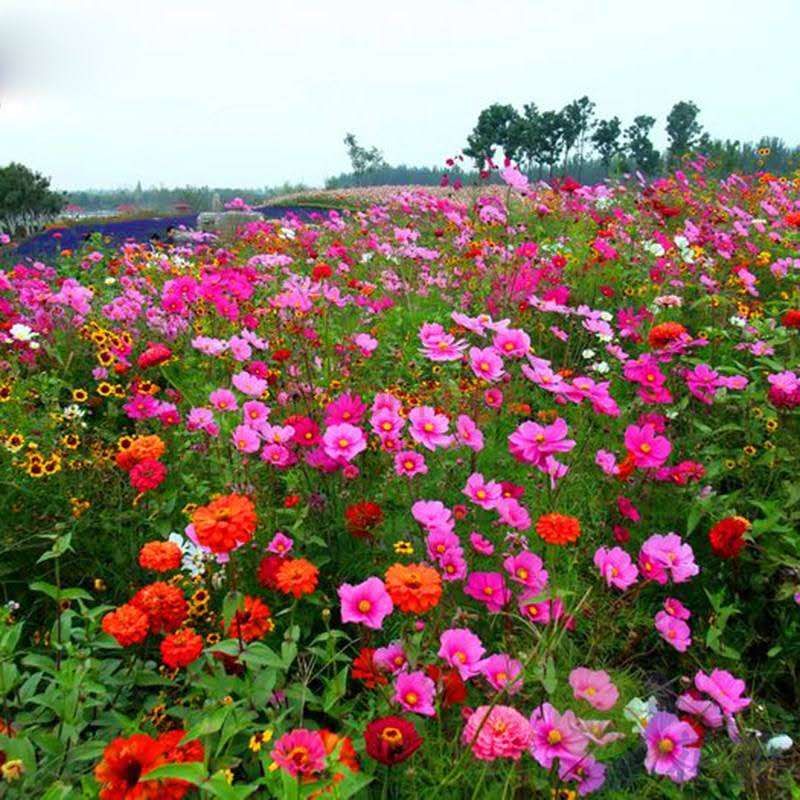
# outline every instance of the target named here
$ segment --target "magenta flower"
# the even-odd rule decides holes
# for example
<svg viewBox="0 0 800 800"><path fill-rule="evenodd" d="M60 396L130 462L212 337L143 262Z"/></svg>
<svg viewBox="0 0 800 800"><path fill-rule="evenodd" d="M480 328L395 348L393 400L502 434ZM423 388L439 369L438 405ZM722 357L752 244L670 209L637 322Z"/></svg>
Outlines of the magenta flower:
<svg viewBox="0 0 800 800"><path fill-rule="evenodd" d="M421 454L411 450L404 450L396 453L394 459L394 467L396 475L403 475L410 478L418 474L425 474L429 471L424 458Z"/></svg>
<svg viewBox="0 0 800 800"><path fill-rule="evenodd" d="M479 637L466 628L452 628L443 632L440 637L440 647L438 654L446 663L457 670L462 680L466 680L480 672L480 662L485 652Z"/></svg>
<svg viewBox="0 0 800 800"><path fill-rule="evenodd" d="M666 776L676 783L682 783L696 777L700 756L700 748L695 746L697 739L697 734L689 724L681 721L673 714L666 712L657 712L650 719L644 731L644 736L647 747L645 766L648 772Z"/></svg>
<svg viewBox="0 0 800 800"><path fill-rule="evenodd" d="M487 510L493 509L502 496L502 488L500 484L494 481L486 481L481 473L474 472L470 475L462 492L465 495L475 504Z"/></svg>
<svg viewBox="0 0 800 800"><path fill-rule="evenodd" d="M504 497L497 501L496 508L497 513L501 522L506 525L520 531L528 530L531 526L531 519L527 510L514 498L506 498Z"/></svg>
<svg viewBox="0 0 800 800"><path fill-rule="evenodd" d="M688 543L684 543L679 535L674 533L664 535L654 534L643 543L642 552L646 551L649 557L656 560L670 575L675 583L683 583L699 573L699 568L695 561L692 548Z"/></svg>
<svg viewBox="0 0 800 800"><path fill-rule="evenodd" d="M409 413L410 433L412 439L429 450L433 451L440 447L448 447L452 441L453 437L447 433L449 422L446 416L436 413L434 409L428 406L416 407Z"/></svg>
<svg viewBox="0 0 800 800"><path fill-rule="evenodd" d="M513 329L507 328L497 332L494 337L492 343L495 350L503 357L513 357L517 358L525 356L530 350L530 338L527 333L519 329Z"/></svg>
<svg viewBox="0 0 800 800"><path fill-rule="evenodd" d="M532 733L530 724L519 712L509 706L497 705L492 707L485 705L474 710L467 720L461 739L463 744L470 746L475 757L480 760L490 762L500 758L508 758L517 761L530 746Z"/></svg>
<svg viewBox="0 0 800 800"><path fill-rule="evenodd" d="M283 533L279 531L273 537L267 545L267 551L278 555L283 556L290 552L293 546L293 540Z"/></svg>
<svg viewBox="0 0 800 800"><path fill-rule="evenodd" d="M426 716L435 716L435 709L433 703L435 695L435 682L420 670L413 672L402 672L396 677L394 686L395 690L393 700L401 705L404 710Z"/></svg>
<svg viewBox="0 0 800 800"><path fill-rule="evenodd" d="M743 696L745 689L745 681L735 678L728 670L714 669L710 676L699 670L694 679L695 688L708 695L717 702L726 715L732 715L737 713L750 705L751 699Z"/></svg>
<svg viewBox="0 0 800 800"><path fill-rule="evenodd" d="M575 441L567 438L568 430L567 422L559 418L553 424L544 426L530 421L523 422L508 438L510 452L517 460L538 466L543 464L546 456L556 453L569 452L575 445Z"/></svg>
<svg viewBox="0 0 800 800"><path fill-rule="evenodd" d="M637 581L638 575L637 567L633 563L630 555L620 547L615 547L609 550L604 547L600 547L595 552L593 561L599 570L601 575L609 586L625 591Z"/></svg>
<svg viewBox="0 0 800 800"><path fill-rule="evenodd" d="M229 412L238 409L236 397L232 392L226 389L218 389L210 393L209 398L210 403L216 410Z"/></svg>
<svg viewBox="0 0 800 800"><path fill-rule="evenodd" d="M632 456L636 467L643 469L660 467L665 463L671 453L672 447L666 437L656 435L654 426L648 423L641 427L634 425L628 426L625 432L624 439L625 445L628 451Z"/></svg>
<svg viewBox="0 0 800 800"><path fill-rule="evenodd" d="M460 444L469 448L475 452L478 452L483 449L484 443L483 435L473 420L467 415L462 414L458 416L456 426L456 434L457 440Z"/></svg>
<svg viewBox="0 0 800 800"><path fill-rule="evenodd" d="M617 703L619 692L608 674L604 670L594 671L584 667L580 667L572 670L569 676L569 683L573 691L573 696L577 699L583 699L596 709L602 711L608 711Z"/></svg>
<svg viewBox="0 0 800 800"><path fill-rule="evenodd" d="M542 592L547 585L548 573L544 568L542 558L526 549L514 556L508 556L503 562L503 567L511 580L524 586L528 589L530 594L536 595Z"/></svg>
<svg viewBox="0 0 800 800"><path fill-rule="evenodd" d="M248 400L242 406L244 421L254 427L257 427L259 423L265 423L270 414L270 409L263 402L256 400Z"/></svg>
<svg viewBox="0 0 800 800"><path fill-rule="evenodd" d="M504 690L510 695L516 694L522 687L522 663L506 654L494 654L480 661L480 670L487 681L496 691Z"/></svg>
<svg viewBox="0 0 800 800"><path fill-rule="evenodd" d="M424 528L429 532L440 531L452 532L454 528L454 522L451 510L445 506L441 501L435 500L419 500L412 505L411 512L415 520Z"/></svg>
<svg viewBox="0 0 800 800"><path fill-rule="evenodd" d="M328 404L325 409L325 416L324 420L327 427L347 423L351 425L357 425L363 417L367 409L360 396L356 394L344 393Z"/></svg>
<svg viewBox="0 0 800 800"><path fill-rule="evenodd" d="M406 668L408 663L406 654L403 646L401 642L395 641L385 647L377 648L374 653L372 662L382 670L391 674L395 674Z"/></svg>
<svg viewBox="0 0 800 800"><path fill-rule="evenodd" d="M359 623L373 629L378 629L382 627L384 618L393 611L393 603L382 580L377 577L371 577L359 584L353 585L346 583L339 587L338 594L340 600L342 622L348 622Z"/></svg>
<svg viewBox="0 0 800 800"><path fill-rule="evenodd" d="M550 703L545 703L533 710L530 721L533 732L533 738L529 749L535 760L546 769L550 769L555 759L567 759L580 757L585 751L589 742L577 726L577 719L572 711L567 711L561 716Z"/></svg>
<svg viewBox="0 0 800 800"><path fill-rule="evenodd" d="M325 766L326 752L325 747L319 732L301 728L286 733L277 740L271 754L273 761L282 769L293 777L306 776L311 776L323 770ZM294 757L299 752L303 753L303 758Z"/></svg>
<svg viewBox="0 0 800 800"><path fill-rule="evenodd" d="M685 652L692 643L691 635L691 631L687 623L681 619L675 617L664 611L659 611L655 617L655 627L664 640L679 652Z"/></svg>
<svg viewBox="0 0 800 800"><path fill-rule="evenodd" d="M494 545L492 542L477 531L472 531L469 536L469 540L472 547L479 554L488 556L494 554Z"/></svg>
<svg viewBox="0 0 800 800"><path fill-rule="evenodd" d="M492 347L484 348L471 347L469 351L469 358L470 368L477 377L492 383L497 381L504 375L504 365L502 359Z"/></svg>
<svg viewBox="0 0 800 800"><path fill-rule="evenodd" d="M246 453L253 453L259 450L261 445L261 439L257 432L247 425L242 424L236 427L233 432L231 438L234 445L239 452Z"/></svg>
<svg viewBox="0 0 800 800"><path fill-rule="evenodd" d="M447 551L439 558L438 562L443 574L443 579L450 581L463 579L467 573L467 564L461 547L454 547Z"/></svg>
<svg viewBox="0 0 800 800"><path fill-rule="evenodd" d="M674 598L666 598L663 604L665 612L674 617L681 620L687 621L691 616L690 610L683 605L680 601Z"/></svg>
<svg viewBox="0 0 800 800"><path fill-rule="evenodd" d="M491 613L499 613L511 598L511 593L506 586L502 574L495 572L471 572L464 588L464 593L484 604Z"/></svg>
<svg viewBox="0 0 800 800"><path fill-rule="evenodd" d="M724 720L722 711L717 703L713 701L702 697L695 689L691 689L690 691L680 695L676 702L676 708L689 714L699 717L703 724L707 727L716 729L722 727Z"/></svg>
<svg viewBox="0 0 800 800"><path fill-rule="evenodd" d="M323 436L323 448L326 455L332 459L342 461L350 461L367 447L367 442L363 432L360 428L348 423L342 423L329 426Z"/></svg>
<svg viewBox="0 0 800 800"><path fill-rule="evenodd" d="M578 758L562 758L559 768L559 779L563 781L577 781L578 794L582 797L591 793L602 787L605 781L606 766L589 755L584 755Z"/></svg>

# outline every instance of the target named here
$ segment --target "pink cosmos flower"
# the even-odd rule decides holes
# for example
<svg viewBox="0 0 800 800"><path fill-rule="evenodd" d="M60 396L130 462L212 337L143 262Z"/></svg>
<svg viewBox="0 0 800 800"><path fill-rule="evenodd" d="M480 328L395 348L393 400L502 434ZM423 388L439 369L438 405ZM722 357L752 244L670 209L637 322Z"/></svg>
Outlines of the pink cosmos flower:
<svg viewBox="0 0 800 800"><path fill-rule="evenodd" d="M638 510L630 500L622 495L617 498L617 507L619 512L622 517L635 523L641 521L641 516Z"/></svg>
<svg viewBox="0 0 800 800"><path fill-rule="evenodd" d="M494 545L492 542L477 531L472 531L469 536L469 540L472 547L479 554L488 556L494 554Z"/></svg>
<svg viewBox="0 0 800 800"><path fill-rule="evenodd" d="M608 711L617 703L619 692L607 673L603 670L595 671L582 667L571 670L569 677L569 683L573 690L573 696L577 699L583 699L596 709L602 711Z"/></svg>
<svg viewBox="0 0 800 800"><path fill-rule="evenodd" d="M517 761L530 746L532 734L530 723L519 712L509 706L497 705L492 707L485 705L474 710L469 717L461 737L464 744L470 746L475 757L483 761L493 761L499 758L508 758Z"/></svg>
<svg viewBox="0 0 800 800"><path fill-rule="evenodd" d="M270 410L263 402L255 400L248 400L243 405L243 416L245 421L254 427L259 423L266 422L270 414Z"/></svg>
<svg viewBox="0 0 800 800"><path fill-rule="evenodd" d="M342 423L329 426L323 436L323 448L326 455L335 460L351 461L357 455L366 449L367 445L366 438L361 428L347 423Z"/></svg>
<svg viewBox="0 0 800 800"><path fill-rule="evenodd" d="M503 567L511 580L524 586L534 595L540 594L547 585L548 573L544 567L542 559L537 555L524 549L519 554L507 557L503 562Z"/></svg>
<svg viewBox="0 0 800 800"><path fill-rule="evenodd" d="M373 655L373 663L382 670L389 673L395 674L407 668L408 662L404 648L401 642L395 641L385 647L377 648Z"/></svg>
<svg viewBox="0 0 800 800"><path fill-rule="evenodd" d="M436 413L434 409L428 406L416 407L409 413L410 433L412 439L432 452L439 447L448 447L452 441L453 437L447 433L449 422L446 416Z"/></svg>
<svg viewBox="0 0 800 800"><path fill-rule="evenodd" d="M480 672L479 664L485 652L484 648L479 637L466 628L452 628L443 632L440 637L440 647L438 654L446 663L457 670L462 680L466 680Z"/></svg>
<svg viewBox="0 0 800 800"><path fill-rule="evenodd" d="M697 734L689 724L681 721L673 714L666 712L658 712L651 717L644 731L644 736L647 746L647 754L645 760L645 766L648 772L666 776L676 783L682 783L696 777L700 756L700 748L696 747Z"/></svg>
<svg viewBox="0 0 800 800"><path fill-rule="evenodd" d="M279 444L271 443L264 446L260 454L260 459L265 462L277 468L282 469L290 466L296 462L296 457L285 445Z"/></svg>
<svg viewBox="0 0 800 800"><path fill-rule="evenodd" d="M393 698L405 711L416 713L425 716L435 716L435 709L433 703L435 695L435 682L422 671L402 672L396 677L394 686L395 692Z"/></svg>
<svg viewBox="0 0 800 800"><path fill-rule="evenodd" d="M419 474L427 474L428 470L424 457L421 454L411 450L404 450L396 453L394 459L394 464L395 474L400 475L404 475L409 478Z"/></svg>
<svg viewBox="0 0 800 800"><path fill-rule="evenodd" d="M540 765L546 769L550 769L555 759L567 759L579 757L585 752L588 743L586 738L577 727L577 719L572 711L567 711L561 716L550 703L545 703L533 710L530 720L533 733L530 749L531 754Z"/></svg>
<svg viewBox="0 0 800 800"><path fill-rule="evenodd" d="M438 562L443 574L443 579L450 581L463 579L467 573L467 564L461 547L454 547L443 554L438 560Z"/></svg>
<svg viewBox="0 0 800 800"><path fill-rule="evenodd" d="M699 573L699 568L695 561L691 545L684 543L679 535L674 533L664 535L654 534L643 543L642 552L646 552L650 558L657 560L664 569L668 571L675 583L683 583Z"/></svg>
<svg viewBox="0 0 800 800"><path fill-rule="evenodd" d="M513 357L517 358L525 356L530 350L530 338L527 333L521 330L508 328L498 331L495 335L492 343L495 350L503 357Z"/></svg>
<svg viewBox="0 0 800 800"><path fill-rule="evenodd" d="M499 613L511 598L511 593L506 586L503 576L497 572L471 572L464 588L464 593L482 603L486 606L490 613Z"/></svg>
<svg viewBox="0 0 800 800"><path fill-rule="evenodd" d="M217 389L209 394L209 401L214 408L220 411L235 411L238 407L236 397L232 392L226 389Z"/></svg>
<svg viewBox="0 0 800 800"><path fill-rule="evenodd" d="M419 500L414 503L411 509L412 515L417 522L430 533L438 531L452 532L455 525L451 510L445 506L441 501L435 500Z"/></svg>
<svg viewBox="0 0 800 800"><path fill-rule="evenodd" d="M383 439L387 437L397 438L400 434L405 424L404 419L398 414L388 409L380 409L372 414L370 420L370 424L374 432Z"/></svg>
<svg viewBox="0 0 800 800"><path fill-rule="evenodd" d="M508 438L510 452L517 460L534 465L542 465L546 456L556 453L569 452L575 445L575 441L567 438L568 430L567 423L559 417L553 424L545 426L529 421L523 422Z"/></svg>
<svg viewBox="0 0 800 800"><path fill-rule="evenodd" d="M510 695L516 694L522 687L522 663L506 654L494 654L480 661L480 670L487 681L496 691L504 690Z"/></svg>
<svg viewBox="0 0 800 800"><path fill-rule="evenodd" d="M494 481L486 481L481 473L476 472L471 474L467 481L466 485L462 491L473 503L487 510L493 509L501 498L502 494L502 489L500 484Z"/></svg>
<svg viewBox="0 0 800 800"><path fill-rule="evenodd" d="M290 425L273 425L268 423L264 423L259 426L259 432L266 442L276 444L287 444L293 441L296 432L294 426Z"/></svg>
<svg viewBox="0 0 800 800"><path fill-rule="evenodd" d="M480 378L489 382L495 382L501 378L504 373L504 367L502 359L492 347L484 348L471 347L469 353L469 359L470 367L475 375Z"/></svg>
<svg viewBox="0 0 800 800"><path fill-rule="evenodd" d="M578 758L562 758L559 768L559 779L563 781L577 781L578 794L582 797L591 793L602 787L605 781L606 766L589 755L584 755Z"/></svg>
<svg viewBox="0 0 800 800"><path fill-rule="evenodd" d="M699 693L693 689L680 695L676 702L676 708L689 714L699 717L703 724L707 727L716 729L722 727L724 721L723 714L718 704L713 701L702 697Z"/></svg>
<svg viewBox="0 0 800 800"><path fill-rule="evenodd" d="M633 563L630 555L620 547L615 547L609 550L604 547L600 547L595 552L593 562L598 568L601 575L609 586L625 591L636 582L638 575L637 567Z"/></svg>
<svg viewBox="0 0 800 800"><path fill-rule="evenodd" d="M692 643L691 635L691 631L687 623L682 620L671 615L665 611L659 611L655 617L655 627L664 640L679 652L685 652Z"/></svg>
<svg viewBox="0 0 800 800"><path fill-rule="evenodd" d="M378 629L382 627L384 618L393 611L393 603L382 580L377 577L371 577L359 584L353 585L346 583L339 587L338 594L340 600L342 621L347 622L360 623L372 629Z"/></svg>
<svg viewBox="0 0 800 800"><path fill-rule="evenodd" d="M159 412L160 407L158 401L150 395L138 393L123 406L123 410L130 419L139 420L148 419L156 416Z"/></svg>
<svg viewBox="0 0 800 800"><path fill-rule="evenodd" d="M514 498L504 498L498 500L495 508L502 523L517 530L523 531L528 530L531 526L531 519L527 510Z"/></svg>
<svg viewBox="0 0 800 800"><path fill-rule="evenodd" d="M595 462L602 470L607 475L613 476L619 474L619 468L617 464L616 456L612 453L602 449L596 451Z"/></svg>
<svg viewBox="0 0 800 800"><path fill-rule="evenodd" d="M267 545L267 551L278 555L283 556L290 552L293 546L293 540L283 533L279 531L273 537Z"/></svg>
<svg viewBox="0 0 800 800"><path fill-rule="evenodd" d="M325 766L326 750L319 732L301 728L286 733L277 740L271 754L273 761L282 769L293 777L304 776L311 776L322 771ZM303 753L303 758L296 758L298 752Z"/></svg>
<svg viewBox="0 0 800 800"><path fill-rule="evenodd" d="M251 397L256 398L261 397L268 387L267 381L257 377L246 371L242 371L232 376L232 383L237 390Z"/></svg>
<svg viewBox="0 0 800 800"><path fill-rule="evenodd" d="M236 427L233 432L231 439L238 452L251 453L258 451L261 445L261 440L257 432L249 426L244 424Z"/></svg>
<svg viewBox="0 0 800 800"><path fill-rule="evenodd" d="M502 391L497 388L489 388L484 393L484 401L487 407L497 410L502 407L504 397Z"/></svg>
<svg viewBox="0 0 800 800"><path fill-rule="evenodd" d="M475 452L482 450L484 446L484 440L483 435L473 420L467 415L462 414L458 416L456 426L456 433L457 441L462 445L468 447Z"/></svg>
<svg viewBox="0 0 800 800"><path fill-rule="evenodd" d="M689 609L684 606L679 600L670 597L665 599L663 604L665 612L678 619L686 621L691 617L691 613Z"/></svg>
<svg viewBox="0 0 800 800"><path fill-rule="evenodd" d="M353 342L357 346L364 357L370 357L377 347L379 342L373 337L365 333L358 333L353 336Z"/></svg>
<svg viewBox="0 0 800 800"><path fill-rule="evenodd" d="M700 670L696 675L694 681L695 687L700 691L708 695L716 701L726 715L732 715L737 713L750 705L751 699L743 696L745 689L745 684L743 680L735 678L730 672L720 669L714 669L710 676Z"/></svg>
<svg viewBox="0 0 800 800"><path fill-rule="evenodd" d="M332 426L344 423L352 425L358 425L367 409L360 396L356 394L344 393L328 404L325 409L325 417L324 421L327 426Z"/></svg>
<svg viewBox="0 0 800 800"><path fill-rule="evenodd" d="M625 446L633 458L635 466L642 469L655 468L662 466L666 461L670 454L672 447L670 443L665 437L656 435L653 425L646 424L641 427L634 425L627 426L624 438Z"/></svg>

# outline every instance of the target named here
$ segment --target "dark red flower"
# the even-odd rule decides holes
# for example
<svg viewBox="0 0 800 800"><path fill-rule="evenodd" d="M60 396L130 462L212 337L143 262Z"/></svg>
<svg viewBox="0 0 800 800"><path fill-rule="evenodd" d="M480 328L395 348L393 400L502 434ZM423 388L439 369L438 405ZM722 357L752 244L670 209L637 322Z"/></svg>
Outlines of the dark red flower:
<svg viewBox="0 0 800 800"><path fill-rule="evenodd" d="M388 716L371 721L366 727L364 736L367 754L380 763L386 765L392 765L404 762L422 745L423 741L413 724L406 719L396 716Z"/></svg>
<svg viewBox="0 0 800 800"><path fill-rule="evenodd" d="M714 525L710 530L708 535L712 550L719 558L729 559L738 557L745 545L744 535L750 527L750 522L745 518L738 516L731 516L723 519Z"/></svg>
<svg viewBox="0 0 800 800"><path fill-rule="evenodd" d="M349 505L345 512L345 517L346 527L349 533L358 538L370 538L375 530L383 521L383 513L381 507L377 504L367 501Z"/></svg>

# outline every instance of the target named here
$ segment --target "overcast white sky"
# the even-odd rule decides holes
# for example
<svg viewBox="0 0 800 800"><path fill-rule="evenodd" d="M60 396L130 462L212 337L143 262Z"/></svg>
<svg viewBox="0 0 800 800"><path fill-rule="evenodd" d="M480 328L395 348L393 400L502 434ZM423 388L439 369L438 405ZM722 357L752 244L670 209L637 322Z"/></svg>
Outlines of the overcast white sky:
<svg viewBox="0 0 800 800"><path fill-rule="evenodd" d="M391 163L438 164L462 147L480 109L495 101L559 108L578 95L589 94L601 116L619 115L626 125L639 112L656 116L659 144L667 111L678 99L693 99L702 109L701 121L712 135L743 139L776 134L792 144L800 143L800 0L487 0L278 0L0 0L0 165L15 159L48 174L59 189L132 185L203 185L258 187L290 180L315 184L349 167L341 138L350 129L366 144L377 145Z"/></svg>

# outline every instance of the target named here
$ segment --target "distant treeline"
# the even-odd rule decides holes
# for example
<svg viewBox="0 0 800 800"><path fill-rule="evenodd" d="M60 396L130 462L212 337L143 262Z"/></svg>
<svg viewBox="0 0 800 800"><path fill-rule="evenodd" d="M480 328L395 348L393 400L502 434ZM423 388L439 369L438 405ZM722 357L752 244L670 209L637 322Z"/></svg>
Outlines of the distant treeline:
<svg viewBox="0 0 800 800"><path fill-rule="evenodd" d="M146 209L161 212L170 212L185 208L189 213L211 210L214 196L218 195L222 204L236 197L240 197L252 204L258 204L273 196L306 190L308 187L302 184L291 184L287 182L281 186L259 188L195 187L189 186L176 188L154 187L144 188L139 184L133 188L124 188L109 190L95 190L91 189L67 192L66 197L68 210L95 211L119 210L123 213L129 209Z"/></svg>

